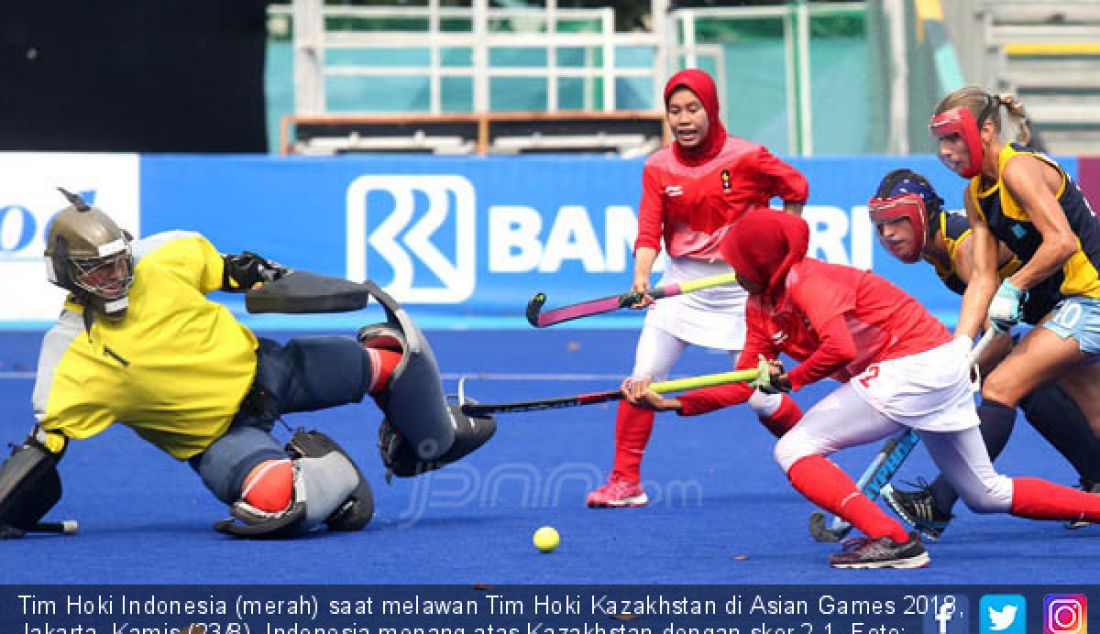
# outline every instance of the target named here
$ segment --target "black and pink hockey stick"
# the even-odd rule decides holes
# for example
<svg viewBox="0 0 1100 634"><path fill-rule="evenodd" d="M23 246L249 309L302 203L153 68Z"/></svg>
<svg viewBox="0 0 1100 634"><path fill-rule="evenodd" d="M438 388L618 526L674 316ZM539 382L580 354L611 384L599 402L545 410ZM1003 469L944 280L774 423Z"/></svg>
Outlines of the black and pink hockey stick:
<svg viewBox="0 0 1100 634"><path fill-rule="evenodd" d="M630 292L587 301L561 307L542 312L542 308L547 300L545 293L539 292L528 303L526 311L527 320L533 327L541 328L576 319L608 312L633 305L642 299L638 293ZM647 294L654 299L661 299L716 286L736 283L736 274L732 272L679 283L670 284L649 290Z"/></svg>

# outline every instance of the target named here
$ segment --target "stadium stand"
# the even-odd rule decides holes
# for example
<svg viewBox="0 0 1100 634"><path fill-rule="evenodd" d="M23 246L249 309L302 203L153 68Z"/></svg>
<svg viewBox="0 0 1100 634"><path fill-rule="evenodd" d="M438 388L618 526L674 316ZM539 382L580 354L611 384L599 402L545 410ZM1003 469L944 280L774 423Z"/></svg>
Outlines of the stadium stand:
<svg viewBox="0 0 1100 634"><path fill-rule="evenodd" d="M955 0L945 5L949 12L948 29L958 48L967 79L999 91L1017 94L1026 106L1049 151L1062 154L1095 153L1100 149L1100 4L1093 0Z"/></svg>

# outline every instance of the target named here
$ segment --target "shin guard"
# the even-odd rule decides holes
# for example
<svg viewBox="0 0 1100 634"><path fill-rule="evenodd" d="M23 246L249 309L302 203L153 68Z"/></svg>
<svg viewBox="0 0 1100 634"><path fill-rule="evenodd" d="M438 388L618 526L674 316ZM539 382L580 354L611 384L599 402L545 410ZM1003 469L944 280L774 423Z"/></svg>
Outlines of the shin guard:
<svg viewBox="0 0 1100 634"><path fill-rule="evenodd" d="M1019 517L1051 520L1100 522L1100 496L1056 484L1037 478L1018 477L1012 479L1013 487L1011 514Z"/></svg>
<svg viewBox="0 0 1100 634"><path fill-rule="evenodd" d="M802 412L799 406L789 395L783 394L780 405L775 411L768 415L758 414L759 419L764 426L777 438L781 437L801 420L802 416Z"/></svg>
<svg viewBox="0 0 1100 634"><path fill-rule="evenodd" d="M888 516L873 502L860 492L851 478L832 462L820 455L810 455L797 460L789 469L788 477L793 487L813 503L842 518L872 538L888 536L900 543L908 540L908 534L902 525Z"/></svg>
<svg viewBox="0 0 1100 634"><path fill-rule="evenodd" d="M640 481L640 466L654 425L655 411L632 405L622 400L617 408L616 421L615 452L612 474L612 480L621 480L636 484Z"/></svg>

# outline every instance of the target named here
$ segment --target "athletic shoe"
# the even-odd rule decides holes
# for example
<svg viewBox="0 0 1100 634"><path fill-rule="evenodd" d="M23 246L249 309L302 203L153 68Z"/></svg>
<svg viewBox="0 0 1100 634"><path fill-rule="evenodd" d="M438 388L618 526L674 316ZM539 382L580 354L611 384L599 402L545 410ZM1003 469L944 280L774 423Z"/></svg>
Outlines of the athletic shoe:
<svg viewBox="0 0 1100 634"><path fill-rule="evenodd" d="M907 541L899 543L888 537L882 537L875 539L865 537L851 539L844 542L842 551L830 557L830 565L835 568L856 569L888 568L907 569L924 567L929 564L930 558L921 541L918 533L914 531L910 533Z"/></svg>
<svg viewBox="0 0 1100 634"><path fill-rule="evenodd" d="M610 479L606 484L589 493L586 500L587 506L595 508L616 508L645 506L648 502L648 497L643 487L639 484L617 479Z"/></svg>
<svg viewBox="0 0 1100 634"><path fill-rule="evenodd" d="M1079 488L1087 493L1100 494L1100 482L1095 482L1082 477L1079 483ZM1091 523L1085 520L1075 520L1071 521L1068 521L1064 524L1066 529L1077 529L1089 526Z"/></svg>
<svg viewBox="0 0 1100 634"><path fill-rule="evenodd" d="M946 513L937 508L930 487L922 477L914 486L920 486L918 490L908 491L899 490L888 484L881 489L881 495L898 516L912 527L916 529L926 538L934 541L939 539L953 517L951 513Z"/></svg>

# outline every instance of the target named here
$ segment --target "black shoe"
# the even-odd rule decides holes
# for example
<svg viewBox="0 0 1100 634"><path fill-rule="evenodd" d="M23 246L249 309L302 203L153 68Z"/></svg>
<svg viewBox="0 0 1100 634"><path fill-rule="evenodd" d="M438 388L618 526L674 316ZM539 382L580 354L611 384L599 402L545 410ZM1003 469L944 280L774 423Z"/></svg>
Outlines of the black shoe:
<svg viewBox="0 0 1100 634"><path fill-rule="evenodd" d="M836 568L855 569L889 568L906 569L925 567L929 564L930 558L921 541L918 533L911 532L907 541L899 543L888 537L874 539L865 537L847 540L844 544L841 552L830 556L830 565Z"/></svg>
<svg viewBox="0 0 1100 634"><path fill-rule="evenodd" d="M424 460L420 459L401 433L385 418L379 427L378 444L382 459L387 471L387 482L392 475L400 477L413 477L442 467L466 456L485 444L496 432L496 424L494 416L478 417L466 417L458 404L448 404L456 424L454 441L450 448L441 456L432 460Z"/></svg>
<svg viewBox="0 0 1100 634"><path fill-rule="evenodd" d="M1081 477L1078 488L1088 493L1100 494L1100 482L1093 481L1087 478ZM1089 521L1078 519L1080 520L1067 521L1064 525L1066 529L1078 529L1091 525Z"/></svg>
<svg viewBox="0 0 1100 634"><path fill-rule="evenodd" d="M899 517L911 526L916 529L926 538L934 541L939 539L954 516L937 508L931 487L921 478L916 485L922 487L913 491L907 491L899 490L888 484L882 488L880 494Z"/></svg>

